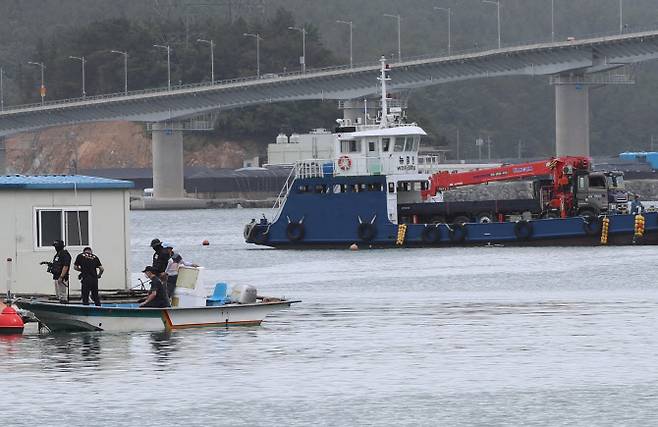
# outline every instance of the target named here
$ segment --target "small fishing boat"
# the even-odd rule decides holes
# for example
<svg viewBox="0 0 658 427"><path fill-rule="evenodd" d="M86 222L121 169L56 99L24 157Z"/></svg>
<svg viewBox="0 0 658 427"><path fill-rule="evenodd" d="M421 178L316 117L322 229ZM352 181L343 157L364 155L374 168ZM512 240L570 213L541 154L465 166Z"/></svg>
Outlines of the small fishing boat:
<svg viewBox="0 0 658 427"><path fill-rule="evenodd" d="M176 291L172 301L172 307L162 308L143 308L134 302L121 302L105 303L99 306L76 304L62 304L35 299L19 298L13 301L16 306L23 310L33 313L37 320L52 332L65 331L112 331L119 332L171 330L206 327L257 326L271 313L301 301L258 296L256 288L247 284L231 286L223 282L216 283L212 294L208 295L203 281L199 275L201 269L189 267L180 267Z"/></svg>
<svg viewBox="0 0 658 427"><path fill-rule="evenodd" d="M37 300L18 299L13 302L21 309L31 311L40 322L53 332L64 331L110 331L119 332L171 330L204 327L257 326L273 311L280 310L300 301L271 298L265 298L254 303L246 304L232 303L209 306L157 308L141 308L136 304L109 304L98 307L86 305L53 303Z"/></svg>

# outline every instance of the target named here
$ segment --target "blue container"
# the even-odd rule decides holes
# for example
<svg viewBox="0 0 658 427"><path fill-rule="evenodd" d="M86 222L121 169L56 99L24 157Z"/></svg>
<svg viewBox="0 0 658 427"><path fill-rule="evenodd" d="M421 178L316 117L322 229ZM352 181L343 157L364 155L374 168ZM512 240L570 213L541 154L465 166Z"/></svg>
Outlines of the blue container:
<svg viewBox="0 0 658 427"><path fill-rule="evenodd" d="M322 166L323 175L333 175L334 171L334 163L332 162L326 162L328 163L324 163Z"/></svg>

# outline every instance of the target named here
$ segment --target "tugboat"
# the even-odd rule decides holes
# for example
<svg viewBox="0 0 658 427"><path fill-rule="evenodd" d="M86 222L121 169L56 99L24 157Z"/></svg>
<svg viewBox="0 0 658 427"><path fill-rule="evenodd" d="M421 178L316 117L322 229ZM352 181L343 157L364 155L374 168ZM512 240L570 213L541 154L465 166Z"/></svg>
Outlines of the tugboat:
<svg viewBox="0 0 658 427"><path fill-rule="evenodd" d="M625 214L628 196L616 186L624 180L615 174L592 174L589 159L584 157L569 157L462 173L420 173L419 168L419 144L426 132L415 123L408 123L401 108L393 106L387 90L390 70L383 56L380 61L381 109L373 120L367 115L356 123L340 119L333 135L333 160L310 159L296 162L274 205L275 218L255 220L245 226L244 235L246 242L264 246L292 248L365 246L370 247L503 244L508 245L579 245L657 243L658 226L658 212L639 215ZM441 193L457 186L527 178L536 179L535 198L523 201L444 202Z"/></svg>

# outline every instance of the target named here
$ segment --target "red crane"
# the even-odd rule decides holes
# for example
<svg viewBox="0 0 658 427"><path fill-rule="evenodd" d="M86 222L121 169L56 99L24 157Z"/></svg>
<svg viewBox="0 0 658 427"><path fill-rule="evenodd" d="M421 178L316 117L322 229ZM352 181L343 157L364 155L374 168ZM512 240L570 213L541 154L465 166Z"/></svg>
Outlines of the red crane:
<svg viewBox="0 0 658 427"><path fill-rule="evenodd" d="M566 156L540 161L519 164L505 165L498 167L457 173L441 172L432 175L429 179L429 188L422 192L423 199L435 196L438 191L443 191L462 186L482 184L492 182L516 180L546 176L552 178L552 189L548 208L559 209L562 217L566 217L568 212L571 212L574 204L573 179L574 174L578 172L587 174L590 170L590 159L586 157L574 157Z"/></svg>

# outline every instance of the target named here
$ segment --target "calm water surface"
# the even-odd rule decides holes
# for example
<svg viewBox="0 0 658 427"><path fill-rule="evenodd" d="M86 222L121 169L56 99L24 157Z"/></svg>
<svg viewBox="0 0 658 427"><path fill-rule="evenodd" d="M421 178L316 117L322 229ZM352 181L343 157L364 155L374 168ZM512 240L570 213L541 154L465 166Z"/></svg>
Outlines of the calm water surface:
<svg viewBox="0 0 658 427"><path fill-rule="evenodd" d="M133 271L138 271L151 259L150 240L154 237L172 241L186 258L208 267L207 280L255 284L260 294L300 298L303 303L271 316L262 327L130 334L88 333L38 336L33 330L18 339L0 338L0 372L6 425L119 426L152 425L556 425L658 425L658 273L656 248L488 248L292 251L261 249L242 243L242 225L259 212L247 209L218 211L132 212ZM206 248L199 244L204 238L212 243Z"/></svg>

